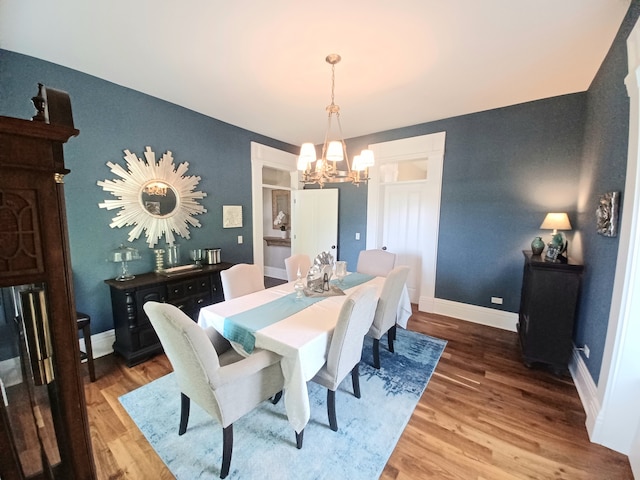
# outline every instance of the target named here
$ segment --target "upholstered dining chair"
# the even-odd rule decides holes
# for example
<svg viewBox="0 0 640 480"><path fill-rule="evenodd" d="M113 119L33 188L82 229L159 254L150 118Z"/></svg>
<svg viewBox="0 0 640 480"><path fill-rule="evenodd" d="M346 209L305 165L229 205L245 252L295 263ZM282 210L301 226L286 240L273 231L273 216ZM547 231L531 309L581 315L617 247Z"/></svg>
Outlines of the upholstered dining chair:
<svg viewBox="0 0 640 480"><path fill-rule="evenodd" d="M227 300L246 295L257 291L265 289L264 278L261 269L258 265L241 263L220 272L221 279L225 301Z"/></svg>
<svg viewBox="0 0 640 480"><path fill-rule="evenodd" d="M387 334L388 346L390 352L394 352L393 342L395 342L397 313L398 307L404 286L405 286L409 271L409 266L399 266L390 271L385 280L376 308L372 324L367 335L373 338L373 362L376 369L380 369L380 357L379 348L380 340L385 333Z"/></svg>
<svg viewBox="0 0 640 480"><path fill-rule="evenodd" d="M306 278L306 276L311 265L311 261L308 255L304 254L294 254L284 260L287 277L288 281L293 281L297 279L297 273L299 267L301 275L302 279Z"/></svg>
<svg viewBox="0 0 640 480"><path fill-rule="evenodd" d="M328 351L327 361L311 380L327 388L327 411L331 430L338 431L335 407L335 393L342 380L351 372L353 391L356 398L361 398L359 379L359 365L362 353L364 338L371 325L375 307L375 286L367 286L359 288L348 296L341 309Z"/></svg>
<svg viewBox="0 0 640 480"><path fill-rule="evenodd" d="M178 435L186 433L191 399L220 423L223 429L223 452L220 478L225 478L229 471L233 446L233 422L253 410L258 404L272 397L278 398L284 384L280 363L281 356L267 350L257 349L246 358L235 352L228 342L212 328L202 329L178 308L170 304L149 301L143 306L174 370L176 379L181 391L181 413Z"/></svg>
<svg viewBox="0 0 640 480"><path fill-rule="evenodd" d="M356 271L360 273L363 273L375 276L386 276L394 267L396 256L395 254L381 249L372 249L360 251L357 264Z"/></svg>

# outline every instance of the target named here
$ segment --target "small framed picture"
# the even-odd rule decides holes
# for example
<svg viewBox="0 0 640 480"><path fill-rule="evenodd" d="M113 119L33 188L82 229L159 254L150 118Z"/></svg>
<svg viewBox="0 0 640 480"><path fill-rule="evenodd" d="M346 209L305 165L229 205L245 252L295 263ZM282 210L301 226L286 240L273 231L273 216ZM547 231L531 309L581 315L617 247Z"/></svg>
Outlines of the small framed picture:
<svg viewBox="0 0 640 480"><path fill-rule="evenodd" d="M223 205L223 228L238 228L243 226L242 211L242 206L237 206Z"/></svg>

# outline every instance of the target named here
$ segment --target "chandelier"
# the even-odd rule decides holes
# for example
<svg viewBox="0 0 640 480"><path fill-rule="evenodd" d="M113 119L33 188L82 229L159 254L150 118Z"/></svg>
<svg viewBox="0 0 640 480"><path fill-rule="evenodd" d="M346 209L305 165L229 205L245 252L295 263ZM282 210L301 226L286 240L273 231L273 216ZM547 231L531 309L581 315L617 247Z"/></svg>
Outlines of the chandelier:
<svg viewBox="0 0 640 480"><path fill-rule="evenodd" d="M335 75L335 66L342 58L337 54L330 54L325 59L331 66L332 71L331 80L331 102L326 108L328 115L328 122L321 157L317 159L315 145L311 143L302 143L298 162L298 170L302 172L302 183L307 184L316 184L323 188L325 183L341 183L350 182L356 185L368 181L368 168L374 165L373 151L364 149L359 155L354 156L350 165L340 122L340 107L334 103ZM332 131L332 123L334 115L337 128L337 132Z"/></svg>

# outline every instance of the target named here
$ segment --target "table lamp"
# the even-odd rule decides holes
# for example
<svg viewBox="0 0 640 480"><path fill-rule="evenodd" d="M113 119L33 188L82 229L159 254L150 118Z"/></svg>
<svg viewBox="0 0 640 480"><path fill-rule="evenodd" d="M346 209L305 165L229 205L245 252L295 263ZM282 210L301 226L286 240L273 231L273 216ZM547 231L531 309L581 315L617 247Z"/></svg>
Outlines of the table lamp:
<svg viewBox="0 0 640 480"><path fill-rule="evenodd" d="M553 230L551 240L548 244L548 248L546 258L555 261L559 255L560 256L567 251L568 246L568 242L562 231L572 229L567 213L548 213L545 218L540 227L542 229Z"/></svg>

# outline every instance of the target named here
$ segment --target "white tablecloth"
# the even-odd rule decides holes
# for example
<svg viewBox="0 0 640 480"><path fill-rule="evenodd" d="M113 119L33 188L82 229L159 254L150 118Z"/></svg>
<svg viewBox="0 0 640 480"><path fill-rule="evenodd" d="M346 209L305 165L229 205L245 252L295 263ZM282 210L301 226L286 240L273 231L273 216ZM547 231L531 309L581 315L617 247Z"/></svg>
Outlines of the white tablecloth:
<svg viewBox="0 0 640 480"><path fill-rule="evenodd" d="M289 421L298 433L302 431L309 420L310 414L309 400L306 382L312 378L324 364L333 331L342 305L347 295L328 297L295 314L255 332L255 347L269 350L282 355L281 366L285 381L284 390L285 407ZM212 326L220 333L224 333L224 319L231 316L251 309L293 292L295 282L288 283L202 308L199 315L198 324L204 328ZM408 294L405 287L398 310L398 324L404 328L411 313L411 307ZM365 284L375 284L379 296L384 282L384 277L377 277ZM348 295L353 289L349 289L344 292Z"/></svg>

